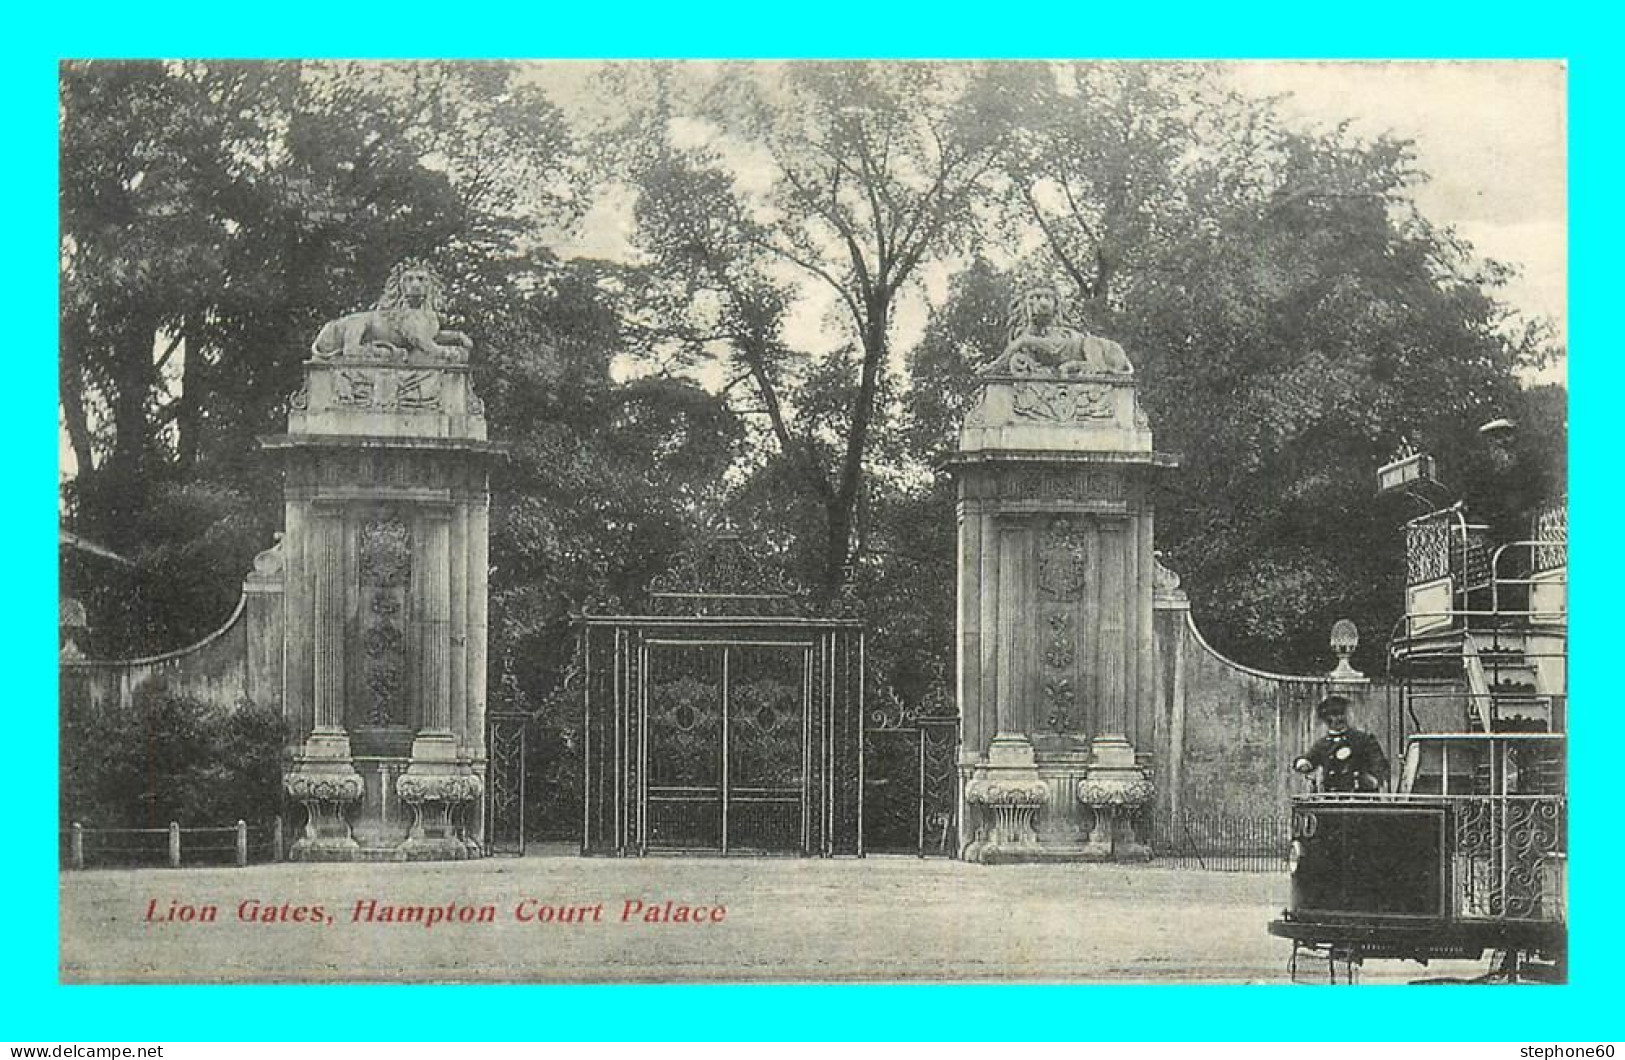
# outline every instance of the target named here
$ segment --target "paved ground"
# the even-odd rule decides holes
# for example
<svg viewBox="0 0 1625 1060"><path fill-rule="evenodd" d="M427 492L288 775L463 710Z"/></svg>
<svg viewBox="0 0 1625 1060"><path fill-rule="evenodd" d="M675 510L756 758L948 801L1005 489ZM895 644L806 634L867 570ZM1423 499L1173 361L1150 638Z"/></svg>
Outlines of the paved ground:
<svg viewBox="0 0 1625 1060"><path fill-rule="evenodd" d="M372 865L269 865L246 868L91 870L61 876L61 975L65 982L265 982L1032 981L1284 983L1290 946L1265 931L1285 900L1286 876L1173 870L1151 866L985 866L909 859L826 860L530 857L454 864ZM1402 981L1424 974L1416 965L1367 966L1364 981ZM1460 965L1427 974L1473 974L1479 966ZM213 921L183 920L188 908L200 917L212 906Z"/></svg>

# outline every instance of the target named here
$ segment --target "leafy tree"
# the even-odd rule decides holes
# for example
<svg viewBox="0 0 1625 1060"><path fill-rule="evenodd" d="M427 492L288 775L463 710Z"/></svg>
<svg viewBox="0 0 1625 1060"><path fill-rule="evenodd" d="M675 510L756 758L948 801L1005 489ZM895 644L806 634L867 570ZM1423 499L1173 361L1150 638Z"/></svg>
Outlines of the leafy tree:
<svg viewBox="0 0 1625 1060"><path fill-rule="evenodd" d="M1282 128L1269 101L1240 100L1186 69L1135 66L1067 70L1077 89L1056 94L1013 168L1024 183L1023 208L1043 237L1043 252L1028 269L1057 268L1074 280L1082 315L1093 329L1123 341L1134 360L1159 447L1184 456L1158 501L1158 544L1185 577L1207 631L1220 648L1257 665L1312 671L1325 665L1325 634L1334 618L1353 617L1367 634L1363 660L1374 668L1401 598L1396 512L1371 497L1374 474L1404 436L1439 453L1446 465L1471 469L1477 424L1524 404L1515 373L1540 363L1539 330L1518 330L1492 295L1506 273L1416 214L1410 192L1419 179L1407 143L1354 141L1344 129L1308 133ZM915 447L949 445L969 384L966 355L985 358L1003 343L987 319L1009 293L1008 282L984 268L968 272L913 359Z"/></svg>
<svg viewBox="0 0 1625 1060"><path fill-rule="evenodd" d="M324 320L372 300L391 263L409 255L433 258L452 284L454 301L472 313L513 303L514 283L502 269L526 231L569 215L580 185L570 138L557 109L509 64L372 64L83 62L62 67L62 411L77 466L67 499L78 531L143 560L153 549L186 549L201 527L161 519L176 493L209 482L218 518L257 522L264 542L279 499L255 438L282 429L285 397L295 389L311 338ZM127 643L141 650L167 648L202 633L225 617L216 600L196 598L183 607L171 592L162 600L138 594ZM145 580L174 587L157 553ZM234 557L246 570L247 551L234 544ZM232 499L241 503L229 514L218 505ZM166 526L179 537L154 538Z"/></svg>
<svg viewBox="0 0 1625 1060"><path fill-rule="evenodd" d="M730 71L701 88L675 83L668 70L656 70L633 97L652 101L618 132L638 197L636 246L648 256L651 285L646 297L663 339L688 361L719 354L730 376L727 387L746 385L784 463L778 477L819 510L818 556L810 571L823 598L833 597L850 577L859 511L899 299L925 263L971 244L977 207L995 184L1034 71L1013 67L838 63ZM800 285L809 283L834 299L832 323L850 341L823 357L797 338ZM814 392L825 407L806 405Z"/></svg>

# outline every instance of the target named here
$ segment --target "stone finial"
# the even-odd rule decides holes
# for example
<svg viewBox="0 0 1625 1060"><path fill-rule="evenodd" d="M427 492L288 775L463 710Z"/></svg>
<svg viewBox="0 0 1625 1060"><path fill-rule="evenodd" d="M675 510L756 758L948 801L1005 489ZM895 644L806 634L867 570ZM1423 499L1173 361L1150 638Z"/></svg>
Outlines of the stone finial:
<svg viewBox="0 0 1625 1060"><path fill-rule="evenodd" d="M1331 681L1365 681L1365 675L1351 667L1350 658L1359 643L1359 634L1356 625L1348 619L1339 619L1332 627L1330 634L1330 646L1338 661L1336 667L1328 676Z"/></svg>
<svg viewBox="0 0 1625 1060"><path fill-rule="evenodd" d="M456 364L466 364L473 344L465 333L441 329L444 285L430 265L417 259L405 259L392 269L382 294L373 309L347 315L324 325L310 348L315 360L338 360Z"/></svg>
<svg viewBox="0 0 1625 1060"><path fill-rule="evenodd" d="M1025 286L1010 304L1010 338L1000 356L979 371L983 375L1044 376L1066 377L1097 374L1132 374L1132 366L1120 344L1067 326L1064 320L1064 300L1059 289L1049 283Z"/></svg>

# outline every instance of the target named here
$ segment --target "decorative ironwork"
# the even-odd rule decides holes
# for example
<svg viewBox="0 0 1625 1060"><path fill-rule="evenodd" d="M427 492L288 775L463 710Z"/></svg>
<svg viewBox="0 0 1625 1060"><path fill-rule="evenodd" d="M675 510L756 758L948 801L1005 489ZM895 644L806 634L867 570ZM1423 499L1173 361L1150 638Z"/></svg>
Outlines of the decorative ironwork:
<svg viewBox="0 0 1625 1060"><path fill-rule="evenodd" d="M766 616L799 614L803 609L804 590L761 554L751 549L739 533L729 529L692 542L677 553L672 566L649 584L649 595L656 614L707 616L714 615Z"/></svg>
<svg viewBox="0 0 1625 1060"><path fill-rule="evenodd" d="M1463 588L1478 588L1489 584L1491 580L1491 567L1492 545L1487 533L1483 527L1468 527L1465 531L1464 545L1461 558L1460 583Z"/></svg>
<svg viewBox="0 0 1625 1060"><path fill-rule="evenodd" d="M674 679L650 683L648 698L648 738L653 748L649 781L651 786L720 786L721 691L717 680L685 675Z"/></svg>
<svg viewBox="0 0 1625 1060"><path fill-rule="evenodd" d="M1558 502L1542 508L1534 517L1533 538L1539 543L1533 550L1534 556L1533 565L1536 572L1552 570L1567 566L1568 517L1566 503Z"/></svg>
<svg viewBox="0 0 1625 1060"><path fill-rule="evenodd" d="M1450 572L1451 523L1445 517L1408 524L1406 539L1407 585L1418 585L1447 576Z"/></svg>
<svg viewBox="0 0 1625 1060"><path fill-rule="evenodd" d="M737 784L799 788L802 776L801 745L805 706L795 685L772 677L763 677L750 682L731 684L729 691L729 712L731 740L729 766L732 780Z"/></svg>
<svg viewBox="0 0 1625 1060"><path fill-rule="evenodd" d="M525 848L525 762L526 736L530 718L523 714L492 714L489 725L487 778L489 791L487 842L489 853L523 855Z"/></svg>
<svg viewBox="0 0 1625 1060"><path fill-rule="evenodd" d="M586 710L582 743L585 789L586 853L627 853L669 850L822 854L858 853L858 771L861 694L858 678L860 632L852 625L751 617L727 628L647 615L641 618L585 620Z"/></svg>
<svg viewBox="0 0 1625 1060"><path fill-rule="evenodd" d="M581 616L581 661L585 678L582 741L584 853L639 854L665 849L794 853L825 856L863 853L863 627L853 619L803 616L803 591L730 530L701 538L679 552L670 569L649 583L650 614L620 617Z"/></svg>
<svg viewBox="0 0 1625 1060"><path fill-rule="evenodd" d="M948 719L933 719L921 727L923 767L921 800L924 820L922 856L953 857L958 848L957 800L959 727L957 718Z"/></svg>
<svg viewBox="0 0 1625 1060"><path fill-rule="evenodd" d="M940 678L926 696L910 704L890 688L884 693L882 706L869 712L864 734L864 801L862 825L865 851L880 853L905 853L920 856L953 856L957 850L958 710Z"/></svg>
<svg viewBox="0 0 1625 1060"><path fill-rule="evenodd" d="M408 590L410 580L412 544L410 526L398 517L364 520L360 526L358 570L362 605L361 642L363 648L362 679L365 690L365 723L376 726L406 724L405 684L407 649L405 627Z"/></svg>

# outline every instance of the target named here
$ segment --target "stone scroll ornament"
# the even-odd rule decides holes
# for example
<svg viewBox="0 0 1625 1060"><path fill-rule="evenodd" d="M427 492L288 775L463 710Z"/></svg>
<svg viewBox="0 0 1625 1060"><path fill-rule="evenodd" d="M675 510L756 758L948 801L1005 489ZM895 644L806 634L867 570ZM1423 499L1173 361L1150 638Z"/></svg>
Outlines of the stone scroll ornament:
<svg viewBox="0 0 1625 1060"><path fill-rule="evenodd" d="M442 329L443 283L433 269L419 259L408 259L397 264L390 274L383 292L372 309L347 315L323 325L310 350L317 361L348 361L362 363L420 363L455 365L466 364L473 344L464 332Z"/></svg>

